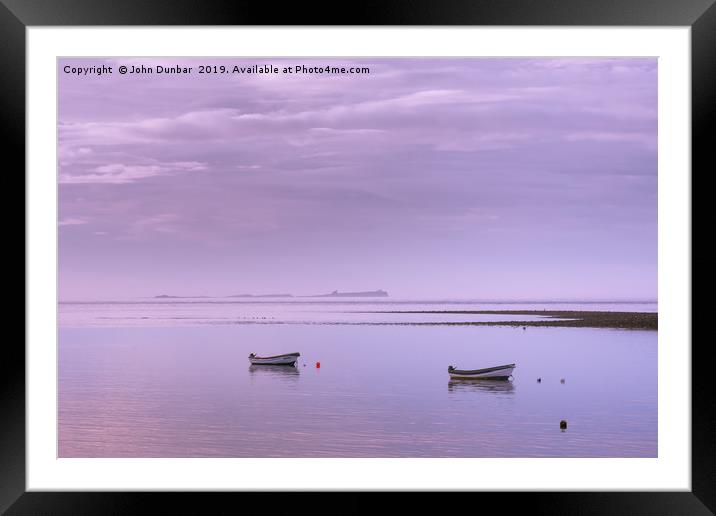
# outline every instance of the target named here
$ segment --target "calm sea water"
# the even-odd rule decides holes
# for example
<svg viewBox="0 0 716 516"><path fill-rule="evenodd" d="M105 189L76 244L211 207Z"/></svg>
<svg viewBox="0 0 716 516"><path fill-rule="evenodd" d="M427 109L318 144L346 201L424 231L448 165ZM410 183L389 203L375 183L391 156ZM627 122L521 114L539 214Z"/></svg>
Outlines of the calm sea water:
<svg viewBox="0 0 716 516"><path fill-rule="evenodd" d="M464 302L352 301L269 301L181 300L59 304L59 457L657 457L657 331L570 328L413 325L401 323L527 319L523 316L370 313L394 310L546 309L656 311L656 304L507 304ZM512 382L450 382L446 367L478 368L513 362L517 364ZM247 354L270 355L296 351L302 354L297 367L250 367ZM566 432L558 428L562 419L569 421Z"/></svg>

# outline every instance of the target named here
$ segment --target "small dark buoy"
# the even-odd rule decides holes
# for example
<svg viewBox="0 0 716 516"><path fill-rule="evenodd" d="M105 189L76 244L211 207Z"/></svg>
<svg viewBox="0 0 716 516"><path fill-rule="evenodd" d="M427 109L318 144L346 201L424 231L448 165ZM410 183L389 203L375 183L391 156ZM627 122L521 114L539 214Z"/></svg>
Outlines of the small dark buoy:
<svg viewBox="0 0 716 516"><path fill-rule="evenodd" d="M565 379L563 377L560 381L561 384L564 384L565 383Z"/></svg>
<svg viewBox="0 0 716 516"><path fill-rule="evenodd" d="M526 326L523 326L523 330L526 330Z"/></svg>
<svg viewBox="0 0 716 516"><path fill-rule="evenodd" d="M538 378L537 381L539 383L541 383L541 378Z"/></svg>
<svg viewBox="0 0 716 516"><path fill-rule="evenodd" d="M566 430L567 428L567 421L565 420L561 420L560 423L560 429L562 430Z"/></svg>

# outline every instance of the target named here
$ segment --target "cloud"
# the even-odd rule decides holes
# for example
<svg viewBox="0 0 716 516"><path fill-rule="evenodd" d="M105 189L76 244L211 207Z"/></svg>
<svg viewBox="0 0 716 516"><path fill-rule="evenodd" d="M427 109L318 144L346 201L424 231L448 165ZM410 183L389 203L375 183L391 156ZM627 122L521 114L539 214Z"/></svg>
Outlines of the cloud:
<svg viewBox="0 0 716 516"><path fill-rule="evenodd" d="M656 148L657 144L657 135L653 134L633 132L616 132L596 131L588 131L584 132L579 132L565 135L563 139L574 142L583 141L622 143L637 143L649 148Z"/></svg>
<svg viewBox="0 0 716 516"><path fill-rule="evenodd" d="M88 223L86 220L78 218L66 218L59 221L59 226L64 226L83 225Z"/></svg>
<svg viewBox="0 0 716 516"><path fill-rule="evenodd" d="M458 133L452 138L442 140L435 145L435 150L454 151L465 151L470 152L482 150L494 150L512 148L515 143L531 139L532 135L528 133L472 133L462 134Z"/></svg>
<svg viewBox="0 0 716 516"><path fill-rule="evenodd" d="M117 163L99 166L93 169L87 174L76 175L68 174L60 174L60 183L81 184L93 183L104 184L122 184L131 183L144 178L178 173L183 172L201 171L208 169L205 164L198 162L174 162L170 163L145 165L129 165Z"/></svg>
<svg viewBox="0 0 716 516"><path fill-rule="evenodd" d="M153 141L244 141L263 136L274 136L317 128L336 131L348 131L355 136L367 131L379 132L373 124L393 121L392 125L410 127L411 121L424 112L437 109L458 109L457 114L472 106L485 105L544 94L542 90L530 88L523 91L516 89L508 91L470 91L445 89L435 90L423 90L376 100L340 102L320 106L314 109L290 109L290 105L274 110L246 112L235 108L224 108L189 111L170 117L155 117L131 121L119 121L64 123L60 125L60 140L67 145L108 145L142 143Z"/></svg>
<svg viewBox="0 0 716 516"><path fill-rule="evenodd" d="M125 229L123 239L133 240L142 238L147 236L152 237L158 234L174 234L180 231L178 225L181 219L179 215L172 213L161 213L152 215L140 217L130 223Z"/></svg>
<svg viewBox="0 0 716 516"><path fill-rule="evenodd" d="M497 204L542 199L560 192L564 197L554 206L564 206L572 192L560 187L564 171L589 175L639 173L641 177L655 177L652 155L656 140L656 102L655 61L619 59L370 59L370 77L213 77L199 82L189 77L129 77L101 88L64 77L60 111L60 182L77 196L85 184L92 202L64 199L68 214L88 214L95 225L100 212L115 236L123 231L109 216L113 206L117 213L182 213L182 229L200 238L213 231L233 235L314 224L330 205L338 213L358 214L340 219L343 224L372 217L388 220L391 213L399 218L414 206L446 213L445 224L464 219L465 208L475 200ZM133 184L131 197L124 188L98 189L91 185L122 185ZM152 178L168 177L159 190ZM210 167L211 175L193 173ZM255 216L271 221L260 225Z"/></svg>
<svg viewBox="0 0 716 516"><path fill-rule="evenodd" d="M79 147L74 149L66 147L60 146L58 150L58 156L60 160L67 159L73 159L81 157L85 157L91 155L93 151L88 147Z"/></svg>

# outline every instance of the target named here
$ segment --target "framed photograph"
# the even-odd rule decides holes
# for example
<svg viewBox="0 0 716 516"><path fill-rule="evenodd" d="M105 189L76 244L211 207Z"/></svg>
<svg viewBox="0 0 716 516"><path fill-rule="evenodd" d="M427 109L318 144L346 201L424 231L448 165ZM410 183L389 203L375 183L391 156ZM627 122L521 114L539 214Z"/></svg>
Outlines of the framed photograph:
<svg viewBox="0 0 716 516"><path fill-rule="evenodd" d="M706 0L658 8L634 0L609 9L588 2L414 5L358 12L350 25L317 10L273 12L228 4L114 5L108 2L5 2L0 6L5 84L2 115L10 153L26 173L26 339L7 354L0 508L11 514L133 512L142 506L148 492L285 492L350 491L355 512L373 491L461 491L497 508L514 491L551 513L669 512L708 515L715 509L712 422L704 347L692 341L692 171L707 154L716 60L716 7ZM176 510L194 511L185 499Z"/></svg>

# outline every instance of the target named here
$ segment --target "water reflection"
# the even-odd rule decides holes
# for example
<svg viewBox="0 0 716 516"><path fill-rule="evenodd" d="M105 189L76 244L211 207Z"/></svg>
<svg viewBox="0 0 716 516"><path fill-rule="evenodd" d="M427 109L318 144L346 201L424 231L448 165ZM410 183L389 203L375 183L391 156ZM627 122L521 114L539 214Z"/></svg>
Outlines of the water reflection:
<svg viewBox="0 0 716 516"><path fill-rule="evenodd" d="M453 379L448 382L448 392L466 392L471 391L475 392L479 391L500 394L507 394L511 395L514 393L515 387L512 381L500 380L489 380L483 379L479 380L463 379Z"/></svg>
<svg viewBox="0 0 716 516"><path fill-rule="evenodd" d="M257 365L251 364L248 369L251 377L270 377L274 378L296 380L300 375L300 370L298 367L285 365Z"/></svg>

